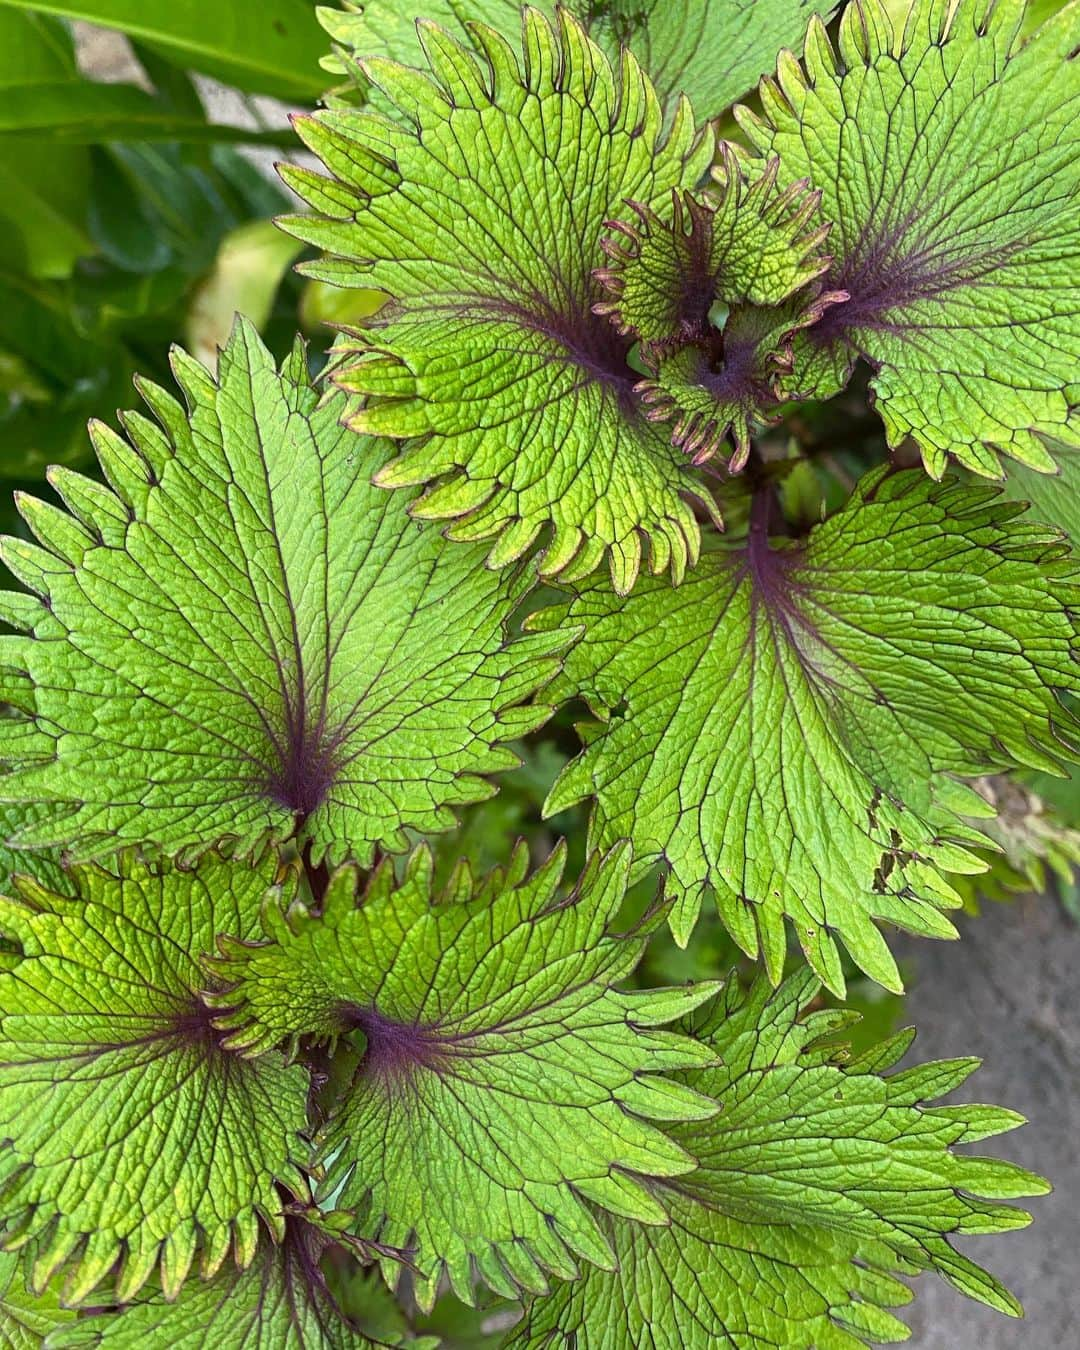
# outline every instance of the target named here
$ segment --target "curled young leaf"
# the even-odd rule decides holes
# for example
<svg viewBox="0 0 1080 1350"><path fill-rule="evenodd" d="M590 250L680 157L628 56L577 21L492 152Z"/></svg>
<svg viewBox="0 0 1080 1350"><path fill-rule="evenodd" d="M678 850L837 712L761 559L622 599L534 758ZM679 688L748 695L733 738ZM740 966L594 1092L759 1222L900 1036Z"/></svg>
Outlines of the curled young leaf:
<svg viewBox="0 0 1080 1350"><path fill-rule="evenodd" d="M752 424L769 419L775 408L779 378L791 369L791 338L797 330L816 321L836 295L806 289L829 265L820 251L829 227L813 225L818 196L797 183L780 192L776 185L778 164L774 161L749 185L729 153L718 198L676 193L666 214L636 203L636 224L612 222L613 233L601 243L611 262L594 273L611 297L593 308L609 317L619 332L640 340L642 359L654 373L635 387L654 421L675 420L671 442L700 463L714 456L729 431L736 443L728 468L735 473L747 463Z"/></svg>
<svg viewBox="0 0 1080 1350"><path fill-rule="evenodd" d="M710 166L714 137L696 129L688 103L681 102L667 131L656 93L631 56L624 55L618 74L577 23L561 10L556 29L536 10L525 11L521 49L481 25L472 30L484 56L467 51L438 26L420 24L429 71L423 73L376 58L363 67L400 113L395 122L369 112L335 111L300 120L297 128L331 175L290 167L286 180L317 212L286 222L295 234L333 256L307 271L341 285L377 287L392 299L337 349L334 377L351 395L349 425L405 442L401 455L376 475L382 486L431 485L411 509L418 518L450 521L449 538L494 541L488 561L501 566L522 555L545 529L552 531L540 563L544 575L587 575L607 554L616 588L625 593L637 578L646 539L653 571L681 574L698 554L699 528L684 493L714 511L686 473L685 460L645 416L632 390L639 376L628 362L631 343L592 310L601 293L594 274L605 224L630 199L659 206L675 187L693 187Z"/></svg>
<svg viewBox="0 0 1080 1350"><path fill-rule="evenodd" d="M816 12L827 18L836 6L827 0L725 0L721 5L708 0L576 0L564 7L580 19L593 39L616 61L621 47L628 47L641 63L666 104L685 94L705 116L719 116L772 65L777 50L800 41L809 15ZM414 17L395 0L366 0L355 14L325 7L319 11L322 24L343 51L358 59L382 54L409 64L419 57ZM492 26L516 44L522 23L521 0L424 0L423 15L462 37L473 20ZM557 6L544 0L535 7L551 16Z"/></svg>
<svg viewBox="0 0 1080 1350"><path fill-rule="evenodd" d="M713 328L695 343L657 356L653 375L637 383L636 390L654 421L673 421L672 442L690 456L696 465L714 457L728 434L735 443L726 468L733 474L744 468L749 457L751 432L755 425L776 420L777 384L792 365L791 337L818 312L791 302L775 306L736 306L726 313L722 328Z"/></svg>
<svg viewBox="0 0 1080 1350"><path fill-rule="evenodd" d="M699 1170L672 1183L653 1183L673 1219L666 1229L645 1229L616 1220L603 1220L620 1260L616 1273L592 1269L534 1305L510 1345L588 1350L633 1350L646 1343L661 1350L717 1344L756 1350L844 1350L907 1339L908 1329L886 1310L910 1301L910 1291L895 1277L934 1269L964 1294L1017 1316L1020 1306L995 1278L952 1248L952 1236L1001 1232L1027 1225L1030 1215L994 1201L1046 1193L1047 1183L1011 1163L952 1152L954 1146L1006 1132L1023 1122L1015 1113L985 1105L926 1106L955 1088L978 1066L975 1060L929 1063L888 1074L910 1045L913 1033L903 1033L854 1061L816 1045L844 1016L828 1011L798 1017L818 987L804 972L774 991L761 979L744 998L733 983L695 1031L718 1055L718 1066L690 1076L688 1081L722 1101L723 1111L703 1123L676 1126L672 1132L700 1158Z"/></svg>
<svg viewBox="0 0 1080 1350"><path fill-rule="evenodd" d="M821 252L829 227L814 224L819 194L808 191L805 182L781 190L777 187L778 161L772 161L761 175L748 183L733 155L727 153L723 178L715 195L674 192L664 212L635 203L635 223L612 222L614 232L601 242L611 262L595 274L613 298L596 305L597 312L608 315L619 331L640 339L647 351L664 350L702 341L713 327L723 329L723 317L712 318L718 306L725 308L738 304L777 306L821 275L831 260Z"/></svg>
<svg viewBox="0 0 1080 1350"><path fill-rule="evenodd" d="M950 455L982 475L1002 477L999 452L1044 470L1053 467L1041 436L1079 445L1080 251L1080 4L1069 3L1022 44L1023 0L913 0L901 32L894 32L882 0L856 0L843 12L836 52L819 20L810 22L804 66L782 53L776 79L761 82L762 117L742 110L740 123L758 154L780 157L782 184L807 178L822 195L822 215L833 223L829 286L848 295L798 342L793 387L804 395L827 396L843 385L857 356L873 366L872 390L891 445L913 436L931 473L940 479Z"/></svg>
<svg viewBox="0 0 1080 1350"><path fill-rule="evenodd" d="M202 1271L212 1275L232 1249L241 1267L254 1257L261 1223L280 1236L282 1203L279 1185L303 1197L308 1185L292 1159L305 1156L298 1135L305 1128L308 1074L273 1052L247 1059L226 1048L201 991L206 977L197 959L222 931L250 937L257 926L260 899L277 874L275 857L244 867L208 852L193 871L146 865L125 853L115 874L90 863L71 870L75 896L61 897L26 877L16 882L17 899L0 898L0 929L19 943L18 959L0 973L0 1207L7 1220L3 1239L8 1248L34 1241L33 1287L41 1289L61 1266L68 1271L65 1300L79 1302L120 1262L116 1297L130 1300L159 1265L166 1294L175 1297L201 1244Z"/></svg>
<svg viewBox="0 0 1080 1350"><path fill-rule="evenodd" d="M710 888L726 926L748 955L761 954L777 980L785 960L785 915L817 974L838 993L844 986L837 941L875 981L899 990L899 975L875 919L935 938L955 935L943 912L961 903L941 874L984 870L966 846L987 843L965 818L989 813L987 803L957 779L1020 764L1058 771L1062 756L1080 755L1080 724L1057 700L1058 689L1080 690L1076 621L1080 595L1066 547L1053 529L1014 520L1023 507L999 499L995 488L935 484L918 469L895 474L881 468L864 477L849 503L801 542L768 540L768 496L759 496L746 546L709 554L677 593L650 580L626 600L596 582L530 621L540 629L583 623L586 631L551 690L552 698L584 697L607 722L558 779L545 808L550 814L593 795L592 845L631 837L639 870L660 859L670 868L669 889L682 896L672 915L675 934L684 941Z"/></svg>
<svg viewBox="0 0 1080 1350"><path fill-rule="evenodd" d="M607 932L624 894L630 854L624 845L590 862L572 895L560 896L563 849L529 877L527 850L519 845L508 868L474 884L466 868L458 868L444 895L432 895L432 860L425 849L414 853L400 885L384 864L360 896L352 868L334 874L319 913L269 904L265 915L266 943L225 943L214 970L227 984L221 1025L234 1028L228 1045L254 1052L301 1034L334 1039L362 1033L363 1053L343 1096L333 1107L320 1145L331 1171L323 1189L338 1208L355 1210L360 1233L412 1252L419 1303L430 1308L443 1271L460 1299L473 1301L473 1269L491 1288L508 1296L545 1290L547 1273L573 1276L577 1257L609 1266L614 1258L584 1200L647 1224L666 1221L641 1179L686 1173L694 1159L651 1123L708 1116L715 1103L660 1076L665 1071L709 1063L712 1052L676 1033L656 1029L704 1001L712 986L623 993L612 987L635 968L645 936L611 937Z"/></svg>
<svg viewBox="0 0 1080 1350"><path fill-rule="evenodd" d="M293 836L314 858L370 860L375 845L404 848L404 827L436 831L454 824L451 806L487 797L494 789L480 775L515 766L518 759L503 743L543 723L547 709L520 706L556 669L549 641L507 643L506 626L530 580L523 573L492 575L479 548L454 548L409 520L397 501L369 484L379 448L340 427L343 399L317 395L298 347L280 374L251 326L241 322L221 356L218 380L183 353L173 359L188 411L155 385L139 386L157 422L133 412L123 418L130 442L99 426L95 444L109 487L62 469L52 479L71 512L28 498L21 508L41 546L9 537L2 547L5 563L33 594L0 594L0 613L29 636L2 637L5 696L23 715L0 721L0 757L15 767L0 779L0 800L38 804L12 840L16 846L64 845L77 859L104 856L129 843L170 856L192 857L225 837L243 849Z"/></svg>

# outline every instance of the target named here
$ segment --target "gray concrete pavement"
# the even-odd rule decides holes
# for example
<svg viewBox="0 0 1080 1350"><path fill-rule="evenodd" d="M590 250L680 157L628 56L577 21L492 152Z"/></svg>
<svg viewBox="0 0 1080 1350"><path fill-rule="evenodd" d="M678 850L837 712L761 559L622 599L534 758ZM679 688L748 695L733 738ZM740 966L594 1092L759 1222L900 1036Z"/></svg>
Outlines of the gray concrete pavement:
<svg viewBox="0 0 1080 1350"><path fill-rule="evenodd" d="M967 1301L934 1276L924 1276L916 1283L916 1300L905 1315L914 1332L909 1344L919 1350L1080 1350L1080 930L1064 916L1053 900L1031 897L1010 905L988 905L978 919L961 920L962 940L954 944L904 940L897 948L913 967L906 1019L920 1029L912 1059L977 1054L985 1064L957 1096L1004 1105L1026 1114L1030 1123L1012 1134L982 1145L1050 1178L1055 1193L1031 1203L1035 1224L1021 1232L967 1241L965 1250L1000 1276L1026 1305L1025 1320L1017 1322Z"/></svg>

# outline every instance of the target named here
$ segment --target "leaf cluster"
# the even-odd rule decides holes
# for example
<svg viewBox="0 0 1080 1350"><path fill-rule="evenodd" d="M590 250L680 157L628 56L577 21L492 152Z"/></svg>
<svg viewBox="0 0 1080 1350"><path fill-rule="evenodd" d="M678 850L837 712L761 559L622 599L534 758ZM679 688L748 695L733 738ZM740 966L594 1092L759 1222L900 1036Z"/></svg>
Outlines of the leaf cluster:
<svg viewBox="0 0 1080 1350"><path fill-rule="evenodd" d="M172 351L173 391L141 377L143 409L91 427L99 473L49 470L56 502L18 493L22 530L0 546L17 588L0 594L0 815L0 1333L14 1345L360 1348L499 1340L510 1347L769 1346L830 1350L903 1339L904 1277L933 1269L962 1292L1014 1316L1020 1305L952 1239L1021 1227L1030 1217L1006 1202L1045 1191L1044 1181L1009 1163L956 1150L1022 1123L1001 1107L942 1103L977 1067L972 1060L902 1066L913 1032L853 1051L836 1038L853 1019L825 1002L859 978L902 990L883 927L941 939L995 850L1026 876L1077 856L1074 837L1055 844L1029 787L1080 759L1077 572L1061 493L1027 516L1026 486L1077 449L1077 0L1034 28L1014 0L913 0L896 29L878 0L808 16L779 3L591 5L584 14L435 0L430 23L379 2L326 15L343 84L299 130L323 167L291 166L283 176L313 210L287 219L315 282L378 293L336 341L325 376L299 340L282 360L240 319L215 365ZM885 426L874 453L815 445L871 403ZM307 89L310 71L282 67L261 27L252 81ZM800 40L745 108L718 139L717 117ZM182 52L195 40L181 15L156 38ZM1001 455L1027 467L1000 493ZM719 952L762 969L727 977Z"/></svg>

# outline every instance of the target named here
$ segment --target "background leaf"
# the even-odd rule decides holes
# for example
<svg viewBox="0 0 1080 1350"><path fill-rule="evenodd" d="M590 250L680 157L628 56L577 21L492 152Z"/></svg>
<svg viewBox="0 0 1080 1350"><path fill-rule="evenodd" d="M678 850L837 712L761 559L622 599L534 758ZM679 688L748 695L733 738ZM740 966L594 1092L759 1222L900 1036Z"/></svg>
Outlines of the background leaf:
<svg viewBox="0 0 1080 1350"><path fill-rule="evenodd" d="M161 105L150 93L127 84L101 84L86 80L6 84L0 108L0 138L33 138L71 144L91 144L101 141L248 142L281 145L289 140L286 132L267 132L209 122L203 117L182 116Z"/></svg>
<svg viewBox="0 0 1080 1350"><path fill-rule="evenodd" d="M153 47L184 68L198 70L245 89L289 99L312 100L320 94L325 82L317 66L326 44L314 16L314 8L303 0L261 0L258 5L218 3L214 0L62 0L3 0L3 6L89 22L117 29Z"/></svg>

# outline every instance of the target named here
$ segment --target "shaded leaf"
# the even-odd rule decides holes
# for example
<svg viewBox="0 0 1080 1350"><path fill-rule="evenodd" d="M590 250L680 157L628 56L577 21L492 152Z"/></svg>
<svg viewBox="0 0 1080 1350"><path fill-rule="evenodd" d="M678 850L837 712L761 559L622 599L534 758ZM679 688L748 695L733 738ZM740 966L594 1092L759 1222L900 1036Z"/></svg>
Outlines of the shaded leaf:
<svg viewBox="0 0 1080 1350"><path fill-rule="evenodd" d="M317 65L325 42L306 0L261 0L256 8L241 4L222 5L215 0L110 0L5 0L9 6L115 28L154 47L182 66L210 74L238 87L289 99L314 100L324 87Z"/></svg>
<svg viewBox="0 0 1080 1350"><path fill-rule="evenodd" d="M1029 502L1032 516L1064 530L1069 536L1075 550L1080 547L1080 451L1051 441L1050 448L1057 465L1057 471L1053 474L1040 473L1022 464L1011 464L1008 477L1003 487L1004 494L1012 500Z"/></svg>
<svg viewBox="0 0 1080 1350"><path fill-rule="evenodd" d="M36 141L6 138L0 146L0 252L6 269L18 269L35 278L63 278L69 276L76 261L94 250L85 228L90 165L84 147L53 147L47 154ZM0 107L9 108L8 88L29 81L75 80L78 74L71 37L62 24L41 14L0 7Z"/></svg>
<svg viewBox="0 0 1080 1350"><path fill-rule="evenodd" d="M75 1314L60 1307L58 1294L55 1290L47 1291L41 1296L34 1296L27 1287L21 1255L12 1253L0 1253L0 1350L38 1350L49 1332L72 1320Z"/></svg>
<svg viewBox="0 0 1080 1350"><path fill-rule="evenodd" d="M281 144L284 135L206 121L205 117L177 115L145 91L132 85L98 83L87 80L63 80L6 85L0 107L0 137L33 137L50 146L54 142L79 145L110 141L166 141L189 143L233 141Z"/></svg>

